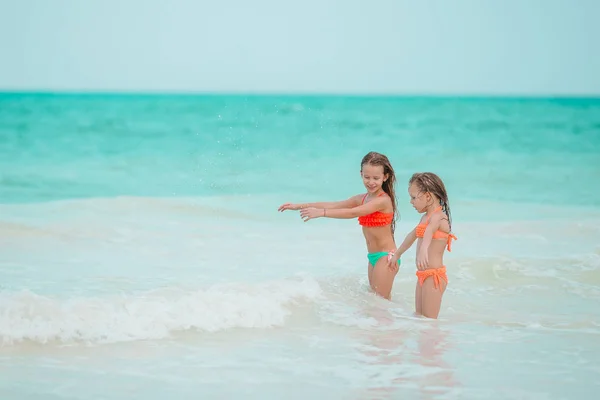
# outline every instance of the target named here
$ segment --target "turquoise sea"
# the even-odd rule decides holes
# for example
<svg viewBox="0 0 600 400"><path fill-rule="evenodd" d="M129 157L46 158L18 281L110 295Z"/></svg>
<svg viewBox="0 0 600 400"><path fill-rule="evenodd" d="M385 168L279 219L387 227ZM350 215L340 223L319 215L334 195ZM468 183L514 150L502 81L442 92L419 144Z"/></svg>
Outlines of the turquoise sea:
<svg viewBox="0 0 600 400"><path fill-rule="evenodd" d="M600 386L600 144L600 99L367 97L349 96L235 96L0 93L0 399L214 399L220 398L277 399L595 399ZM397 173L400 214L396 235L398 245L418 220L407 195L407 181L414 171L434 171L447 185L457 239L446 259L450 281L438 321L414 317L414 249L404 256L390 303L368 293L366 247L356 220L317 219L304 224L297 212L277 213L277 207L284 202L341 200L364 191L359 174L361 156L372 150L388 155Z"/></svg>

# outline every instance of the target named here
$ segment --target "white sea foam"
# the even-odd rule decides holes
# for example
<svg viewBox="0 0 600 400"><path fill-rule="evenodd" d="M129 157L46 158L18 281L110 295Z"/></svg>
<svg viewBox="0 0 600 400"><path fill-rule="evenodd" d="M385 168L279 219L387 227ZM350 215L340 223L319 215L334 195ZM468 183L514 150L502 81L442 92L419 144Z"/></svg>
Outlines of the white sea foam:
<svg viewBox="0 0 600 400"><path fill-rule="evenodd" d="M311 279L291 279L254 285L240 284L224 284L191 291L174 288L167 288L120 296L57 298L38 295L29 291L13 292L6 291L0 292L0 338L4 345L27 341L43 343L56 341L65 342L85 342L104 343L165 338L178 331L190 330L213 332L235 328L267 328L283 326L295 305L313 301L320 296L321 290L317 282Z"/></svg>

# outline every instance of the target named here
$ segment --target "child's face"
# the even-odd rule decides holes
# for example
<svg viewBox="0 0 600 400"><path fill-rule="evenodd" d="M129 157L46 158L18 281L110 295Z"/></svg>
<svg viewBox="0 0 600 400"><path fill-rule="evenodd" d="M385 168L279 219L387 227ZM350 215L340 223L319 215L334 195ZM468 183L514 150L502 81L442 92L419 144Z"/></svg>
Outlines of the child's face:
<svg viewBox="0 0 600 400"><path fill-rule="evenodd" d="M369 193L374 193L381 189L383 183L387 180L387 176L385 176L384 171L382 166L376 166L365 164L362 168L361 172L361 176L363 180L363 184Z"/></svg>
<svg viewBox="0 0 600 400"><path fill-rule="evenodd" d="M413 183L409 187L408 191L410 198L410 202L416 210L420 213L425 212L427 207L430 194L425 192L421 191L417 185Z"/></svg>

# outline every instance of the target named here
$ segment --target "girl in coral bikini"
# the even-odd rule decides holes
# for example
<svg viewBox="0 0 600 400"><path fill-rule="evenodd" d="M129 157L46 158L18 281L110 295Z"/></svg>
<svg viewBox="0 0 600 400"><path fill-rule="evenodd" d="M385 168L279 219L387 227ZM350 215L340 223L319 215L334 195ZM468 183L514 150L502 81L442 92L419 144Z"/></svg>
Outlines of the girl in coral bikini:
<svg viewBox="0 0 600 400"><path fill-rule="evenodd" d="M367 193L354 196L346 200L335 202L325 202L301 204L293 204L287 203L279 207L280 212L287 210L301 210L301 217L305 222L311 219L323 217L342 219L358 218L358 222L362 227L368 251L368 280L373 291L380 296L391 300L391 292L394 279L398 271L399 259L394 259L394 267L388 269L388 262L394 254L396 247L393 235L397 211L394 189L396 179L394 171L389 160L385 155L375 152L369 152L361 161L361 176Z"/></svg>
<svg viewBox="0 0 600 400"><path fill-rule="evenodd" d="M417 244L416 257L417 270L416 274L418 279L415 294L415 304L416 314L431 318L437 318L439 314L442 298L448 282L446 271L443 261L443 255L445 250L451 251L451 240L456 238L451 232L451 214L446 190L442 180L435 174L427 172L423 173L416 173L410 178L408 191L411 199L411 203L419 213L425 213L420 222L413 231L408 234L389 262L390 271L397 269L396 262L403 253L411 247L415 240L419 239Z"/></svg>

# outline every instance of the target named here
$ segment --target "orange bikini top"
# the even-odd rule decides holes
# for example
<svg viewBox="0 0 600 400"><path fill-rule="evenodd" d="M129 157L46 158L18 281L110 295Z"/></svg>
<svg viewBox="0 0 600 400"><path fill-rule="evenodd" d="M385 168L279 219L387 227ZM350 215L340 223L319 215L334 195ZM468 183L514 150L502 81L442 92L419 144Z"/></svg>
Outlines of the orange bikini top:
<svg viewBox="0 0 600 400"><path fill-rule="evenodd" d="M457 240L456 236L450 233L445 232L438 229L435 233L434 231L432 238L435 239L447 239L447 247L448 251L451 251L451 243L452 239ZM423 238L423 236L432 214L438 211L442 211L442 207L440 206L429 215L424 223L419 223L415 229L415 233L417 238Z"/></svg>
<svg viewBox="0 0 600 400"><path fill-rule="evenodd" d="M377 211L367 215L361 216L358 219L359 224L366 227L382 227L391 224L393 220L394 213L384 213ZM363 197L361 205L362 203L363 205L368 194L368 193ZM384 191L377 196L378 197L385 194Z"/></svg>

